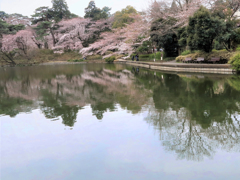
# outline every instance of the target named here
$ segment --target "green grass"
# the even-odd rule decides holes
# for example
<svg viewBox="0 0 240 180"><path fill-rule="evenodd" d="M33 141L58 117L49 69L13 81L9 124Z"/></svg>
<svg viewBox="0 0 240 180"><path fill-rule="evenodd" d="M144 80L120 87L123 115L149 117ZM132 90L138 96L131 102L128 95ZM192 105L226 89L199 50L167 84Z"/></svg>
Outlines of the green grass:
<svg viewBox="0 0 240 180"><path fill-rule="evenodd" d="M114 56L109 57L105 58L105 61L108 63L112 63L115 59L116 61L116 57Z"/></svg>
<svg viewBox="0 0 240 180"><path fill-rule="evenodd" d="M186 50L182 52L181 55L184 55L182 56L186 55L191 54L191 51L190 50Z"/></svg>
<svg viewBox="0 0 240 180"><path fill-rule="evenodd" d="M86 60L83 59L75 59L71 60L68 60L68 62L82 62Z"/></svg>
<svg viewBox="0 0 240 180"><path fill-rule="evenodd" d="M213 57L221 57L219 58L223 61L229 61L231 57L232 57L237 53L235 52L229 52L225 50L215 50L209 53L203 52L205 51L201 51L197 50L199 51L193 51L192 53L185 55L181 55L177 57L176 56L176 61L179 62L181 62L187 58L185 57L191 57L193 60L199 58L197 57L202 57L206 60L210 60Z"/></svg>
<svg viewBox="0 0 240 180"><path fill-rule="evenodd" d="M44 62L53 61L59 61L76 60L80 60L82 57L83 56L76 51L68 51L61 54L54 53L53 50L45 49L34 49L28 51L28 56L30 59L31 60L27 60L27 58L22 56L15 56L14 59L17 65L25 65L36 64ZM0 56L0 61L1 65L6 65L6 62L1 57L1 53Z"/></svg>
<svg viewBox="0 0 240 180"><path fill-rule="evenodd" d="M139 56L139 60L155 60L153 59L157 60L161 60L161 56L162 52L156 52L158 53L148 54L140 54ZM131 60L134 55L135 58L136 54L132 54L130 57Z"/></svg>
<svg viewBox="0 0 240 180"><path fill-rule="evenodd" d="M102 58L102 56L100 55L90 55L92 56L87 56L86 59L89 60L101 60Z"/></svg>

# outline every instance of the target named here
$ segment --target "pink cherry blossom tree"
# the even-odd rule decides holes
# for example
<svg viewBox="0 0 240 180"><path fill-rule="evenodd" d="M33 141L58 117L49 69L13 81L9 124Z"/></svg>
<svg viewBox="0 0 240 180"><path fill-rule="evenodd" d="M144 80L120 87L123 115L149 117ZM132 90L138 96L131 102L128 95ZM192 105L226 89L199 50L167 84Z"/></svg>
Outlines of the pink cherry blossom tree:
<svg viewBox="0 0 240 180"><path fill-rule="evenodd" d="M2 42L2 47L0 48L0 52L3 60L8 63L14 65L16 64L14 60L15 56L19 55L24 57L30 60L29 55L29 50L37 48L36 44L33 40L33 29L30 27L28 27L24 30L18 31L16 34L12 35L13 34L3 35Z"/></svg>
<svg viewBox="0 0 240 180"><path fill-rule="evenodd" d="M92 55L93 54L97 54L106 55L107 50L108 51L112 51L114 53L109 55L105 56L106 57L110 56L114 54L131 54L133 51L133 46L136 42L139 36L143 36L147 37L149 36L148 31L150 26L149 22L145 20L143 16L139 15L136 15L132 16L134 19L134 23L128 24L127 23L125 28L114 29L110 32L105 32L101 34L101 39L98 41L92 44L88 47L81 49L80 52L84 56Z"/></svg>

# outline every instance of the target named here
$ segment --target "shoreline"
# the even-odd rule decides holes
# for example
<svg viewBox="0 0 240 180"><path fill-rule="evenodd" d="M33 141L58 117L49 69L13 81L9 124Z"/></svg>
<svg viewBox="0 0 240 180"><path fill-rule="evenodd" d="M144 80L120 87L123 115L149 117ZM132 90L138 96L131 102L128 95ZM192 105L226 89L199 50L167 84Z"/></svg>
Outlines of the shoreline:
<svg viewBox="0 0 240 180"><path fill-rule="evenodd" d="M236 74L236 71L231 68L233 67L229 64L190 64L186 63L166 62L156 62L136 61L135 61L119 59L114 61L114 63L126 64L134 66L141 67L149 69L156 70L171 72L175 72L194 73L198 73L217 74ZM29 64L13 66L13 67L17 67L45 65L57 65L74 64L78 64L99 63L108 63L103 60L90 60L88 61L78 62L58 61L53 61L45 62L37 64ZM4 65L0 67L2 68L9 67L12 67L9 65Z"/></svg>
<svg viewBox="0 0 240 180"><path fill-rule="evenodd" d="M18 64L14 66L8 65L1 65L0 68L11 67L25 67L32 66L47 65L57 65L72 64L80 64L95 63L107 63L103 60L90 60L88 61L77 62L61 61L52 61L39 63L29 64Z"/></svg>
<svg viewBox="0 0 240 180"><path fill-rule="evenodd" d="M148 69L165 71L172 72L180 72L199 73L218 74L236 74L236 71L231 68L233 67L229 64L194 64L166 62L144 62L138 61L120 60L120 59L113 62L115 63L121 63L139 67L147 68Z"/></svg>

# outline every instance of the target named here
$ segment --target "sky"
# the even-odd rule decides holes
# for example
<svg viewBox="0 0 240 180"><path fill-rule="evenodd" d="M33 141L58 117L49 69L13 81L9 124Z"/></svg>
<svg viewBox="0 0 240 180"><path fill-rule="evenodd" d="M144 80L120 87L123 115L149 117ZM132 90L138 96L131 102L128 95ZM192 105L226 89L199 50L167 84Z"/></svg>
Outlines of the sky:
<svg viewBox="0 0 240 180"><path fill-rule="evenodd" d="M33 14L35 9L42 6L46 6L51 7L52 5L51 0L0 0L0 11L3 11L9 14L16 13L18 13L29 17ZM147 7L148 1L146 0L95 0L96 6L100 8L107 6L111 8L112 8L111 13L113 13L124 8L128 5L130 5L134 7L139 11L141 11ZM82 17L84 16L84 7L85 9L90 1L91 0L66 0L66 1L71 12L78 15Z"/></svg>

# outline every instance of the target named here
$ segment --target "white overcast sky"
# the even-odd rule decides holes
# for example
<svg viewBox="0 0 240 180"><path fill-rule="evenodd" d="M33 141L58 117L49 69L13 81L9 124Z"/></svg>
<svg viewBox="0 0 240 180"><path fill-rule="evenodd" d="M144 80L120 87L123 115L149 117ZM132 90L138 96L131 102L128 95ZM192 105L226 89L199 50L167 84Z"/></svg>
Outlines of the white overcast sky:
<svg viewBox="0 0 240 180"><path fill-rule="evenodd" d="M52 5L51 0L0 0L0 11L4 11L9 14L16 13L23 14L21 15L29 16L33 14L35 9L42 6L46 6L51 7ZM95 0L96 6L100 8L107 6L111 8L112 8L111 13L113 13L124 8L128 5L130 5L134 7L139 11L140 11L146 8L148 0ZM90 1L91 0L66 0L66 1L71 12L83 17L84 15L84 7L85 9Z"/></svg>

